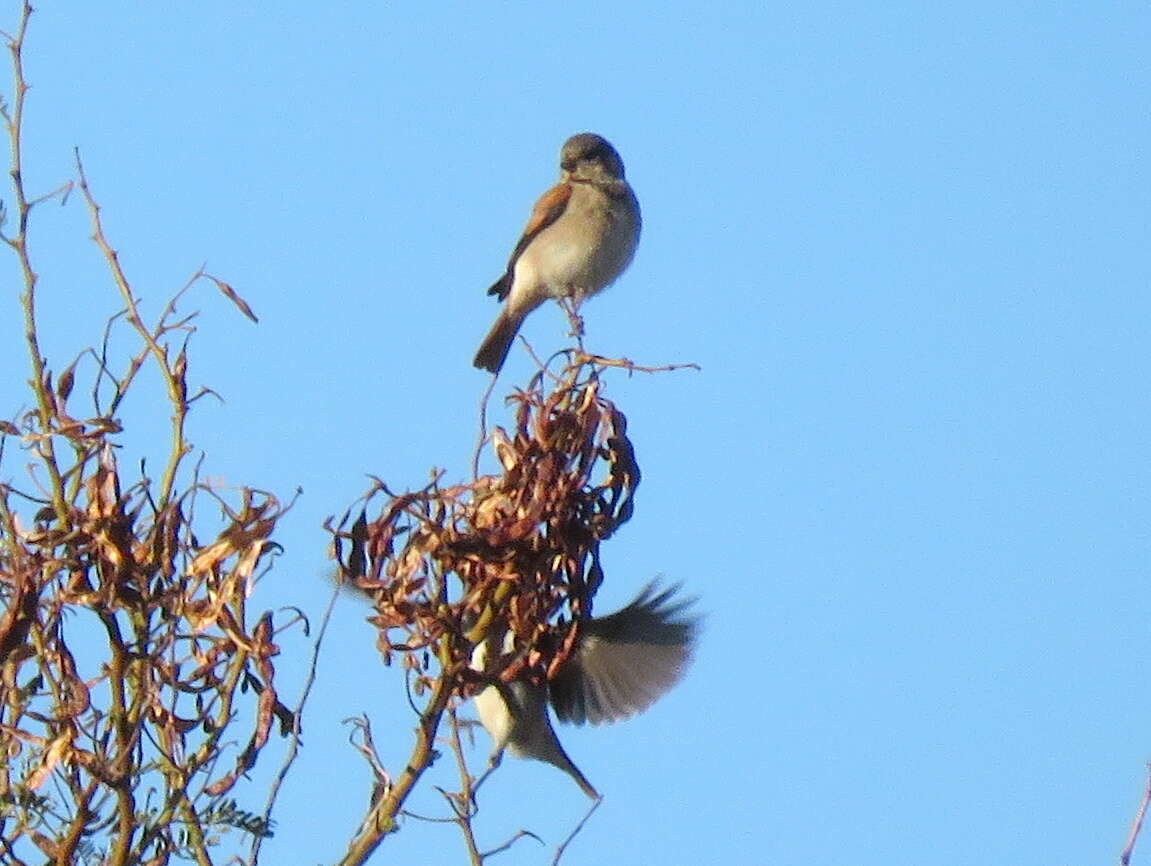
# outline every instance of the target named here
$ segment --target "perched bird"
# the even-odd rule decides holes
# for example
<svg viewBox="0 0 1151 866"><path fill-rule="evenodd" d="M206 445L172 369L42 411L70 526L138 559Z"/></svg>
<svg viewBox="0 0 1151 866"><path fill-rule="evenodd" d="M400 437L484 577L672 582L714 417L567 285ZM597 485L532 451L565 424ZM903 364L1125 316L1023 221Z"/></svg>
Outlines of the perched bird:
<svg viewBox="0 0 1151 866"><path fill-rule="evenodd" d="M625 177L623 162L614 147L605 139L593 133L580 133L569 138L562 147L560 158L561 180L538 200L503 275L487 292L507 302L475 355L474 366L497 374L525 317L549 298L581 300L604 289L622 274L633 258L642 228L639 204Z"/></svg>
<svg viewBox="0 0 1151 866"><path fill-rule="evenodd" d="M650 583L632 603L612 615L584 621L577 645L564 666L546 685L519 681L488 686L473 697L480 720L493 741L492 767L498 764L505 748L517 756L549 762L570 775L588 796L598 800L601 796L565 753L552 726L547 707L549 701L560 722L576 724L616 722L646 710L681 678L691 657L697 626L696 618L683 615L691 600L675 599L676 587L662 589ZM491 649L498 641L505 656L516 651L513 634L506 630L500 635L491 635L474 650L470 666L481 672L488 670Z"/></svg>

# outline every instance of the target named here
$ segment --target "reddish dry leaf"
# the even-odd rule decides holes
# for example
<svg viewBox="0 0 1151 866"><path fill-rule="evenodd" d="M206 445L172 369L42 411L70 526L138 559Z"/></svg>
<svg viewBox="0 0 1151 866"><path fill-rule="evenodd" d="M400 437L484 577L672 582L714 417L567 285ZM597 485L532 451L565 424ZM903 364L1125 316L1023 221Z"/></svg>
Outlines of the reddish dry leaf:
<svg viewBox="0 0 1151 866"><path fill-rule="evenodd" d="M36 620L38 597L33 589L31 577L25 572L14 573L12 582L16 586L5 600L7 606L4 614L0 621L0 661L6 660L19 648L25 646L30 628Z"/></svg>
<svg viewBox="0 0 1151 866"><path fill-rule="evenodd" d="M73 740L73 733L71 728L65 728L49 745L42 755L40 764L25 780L23 784L30 790L37 790L48 778L57 765L69 751Z"/></svg>
<svg viewBox="0 0 1151 866"><path fill-rule="evenodd" d="M249 304L237 293L231 285L211 275L205 273L203 276L215 283L218 289L247 317L256 324L259 321Z"/></svg>
<svg viewBox="0 0 1151 866"><path fill-rule="evenodd" d="M359 573L387 578L352 583L375 598L378 642L386 662L394 650L404 653L403 665L419 670L424 664L413 656L414 650L428 648L440 657L442 636L457 633L482 614L503 620L525 645L541 648L531 667L541 678L565 650L562 640L543 640L563 606L577 620L587 608L585 593L599 584L598 545L630 517L631 498L639 477L621 413L604 397L597 376L569 367L552 393L543 394L544 377L534 379L531 389L515 394L517 424L513 435L497 427L491 438L501 474L479 477L471 484L393 496L365 528L367 564ZM454 665L465 666L470 644L453 640ZM452 577L461 587L447 590L445 605L427 587L441 587ZM402 546L392 553L391 541L402 539Z"/></svg>
<svg viewBox="0 0 1151 866"><path fill-rule="evenodd" d="M74 386L75 378L75 367L79 361L74 361L60 376L57 386L56 392L59 399L58 402L59 407L63 407L71 393Z"/></svg>

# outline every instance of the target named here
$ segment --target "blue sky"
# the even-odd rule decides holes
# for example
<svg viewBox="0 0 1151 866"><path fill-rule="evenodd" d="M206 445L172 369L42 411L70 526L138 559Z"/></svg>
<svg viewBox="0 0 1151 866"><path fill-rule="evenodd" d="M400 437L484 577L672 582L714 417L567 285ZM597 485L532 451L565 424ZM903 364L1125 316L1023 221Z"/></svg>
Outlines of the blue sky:
<svg viewBox="0 0 1151 866"><path fill-rule="evenodd" d="M604 611L659 574L686 584L708 619L691 675L649 714L615 728L563 731L569 753L607 798L564 863L801 863L816 857L871 864L1095 863L1118 856L1151 756L1151 591L1149 176L1151 11L1141 2L590 4L147 4L110 1L39 8L27 43L29 189L43 192L69 179L78 146L128 275L152 312L202 264L237 287L261 317L254 326L206 287L187 306L201 309L191 375L226 399L198 404L191 433L212 477L302 496L279 536L287 551L255 596L256 607L302 606L317 616L327 598L324 517L341 513L377 474L396 488L421 486L434 465L457 479L467 473L485 377L469 363L497 308L483 292L499 273L536 196L555 180L558 147L570 133L593 129L618 146L644 210L644 237L630 272L585 308L589 348L650 364L697 361L702 371L611 379L609 394L627 414L644 475L634 520L605 547ZM284 795L267 863L331 863L362 813L370 780L340 721L367 712L387 760L401 767L412 728L398 672L379 665L364 607L340 603L306 721L305 751ZM61 369L118 306L76 199L39 210L33 227L47 355ZM585 798L567 777L544 765L508 761L488 786L478 832L488 848L525 826L550 843L519 842L499 863L543 863L583 813ZM0 335L0 412L14 415L27 401L13 261ZM380 862L460 863L464 847L452 828L411 823L380 852ZM138 455L161 453L166 414L139 403L125 407ZM538 311L523 332L542 351L564 345L561 313ZM285 684L300 681L307 642L284 640ZM528 357L515 349L499 385L508 389L529 375ZM440 810L428 791L413 806Z"/></svg>

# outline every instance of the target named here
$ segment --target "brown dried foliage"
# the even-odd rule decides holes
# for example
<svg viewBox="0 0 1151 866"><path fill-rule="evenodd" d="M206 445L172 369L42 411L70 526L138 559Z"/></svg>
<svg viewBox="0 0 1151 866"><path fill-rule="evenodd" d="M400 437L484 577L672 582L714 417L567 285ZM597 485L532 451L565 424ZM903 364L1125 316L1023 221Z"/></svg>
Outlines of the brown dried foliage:
<svg viewBox="0 0 1151 866"><path fill-rule="evenodd" d="M485 681L467 666L473 647L493 629L510 629L525 652L495 674L505 680L527 676L542 681L564 661L578 635L579 622L591 614L592 598L603 577L599 546L630 518L640 475L623 413L605 396L600 360L581 355L555 378L540 372L526 389L510 397L515 423L513 431L496 428L489 439L501 470L464 484L442 487L438 478L422 490L395 496L379 481L366 499L386 496L377 516L350 524L348 514L334 531L343 578L374 599L378 644L386 664L397 658L412 675L416 694L432 691L422 715L422 724L434 728L451 699L463 700ZM378 804L374 824L387 830L415 778L396 781L394 793ZM556 629L560 616L575 623L575 629ZM414 759L407 768L421 773L425 765Z"/></svg>
<svg viewBox="0 0 1151 866"><path fill-rule="evenodd" d="M622 412L604 396L598 366L569 365L551 391L545 394L543 374L509 400L515 406L515 430L495 429L490 440L502 471L465 484L443 487L437 481L418 492L392 496L381 482L367 497L389 496L378 517L337 532L337 549L350 551L342 564L344 573L375 600L379 648L387 664L399 653L405 666L423 675L434 657L441 668L466 669L472 646L497 623L508 626L523 646L549 647L545 636L561 611L577 622L590 614L591 600L602 579L599 545L631 516L633 498L640 476ZM564 646L537 650L525 662L540 679L563 658ZM502 674L507 679L521 675L519 666Z"/></svg>
<svg viewBox="0 0 1151 866"><path fill-rule="evenodd" d="M253 618L246 608L258 567L277 546L269 538L284 508L274 497L245 489L238 509L232 508L201 483L161 504L152 499L146 478L124 490L111 442L70 440L79 457L66 473L86 475L63 520L46 507L29 528L11 505L17 491L1 489L0 591L5 595L0 627L0 745L8 759L0 769L0 847L14 859L21 839L30 833L44 853L61 862L74 862L82 840L100 839L108 827L110 863L166 862L168 856L205 847L205 819L254 763L278 718L281 728L292 729L295 720L277 697L272 659L278 652L269 613ZM199 543L192 527L196 498L207 495L220 502L222 528L210 543ZM225 739L236 740L241 723L248 728L247 745L231 757ZM48 809L42 793L54 789L63 798ZM35 412L22 419L30 431L40 426Z"/></svg>
<svg viewBox="0 0 1151 866"><path fill-rule="evenodd" d="M0 863L164 864L175 858L207 864L220 831L235 827L257 836L268 832L268 820L237 809L230 795L277 729L295 731L295 716L281 703L275 683L276 629L269 613L254 614L247 609L254 582L278 546L270 539L287 506L268 494L243 487L226 495L199 480L198 470L184 464L191 450L184 427L192 405L207 389L189 389L187 344L195 315L178 315L176 302L194 282L207 278L247 310L233 288L204 273L196 274L149 325L101 225L100 212L77 158L78 184L92 220L93 235L124 308L106 324L101 351L84 351L56 376L40 347L36 309L39 278L28 251L27 234L33 209L47 200L66 197L74 183L39 198L26 197L22 171L23 41L32 9L25 3L19 30L8 38L15 83L11 101L0 106L12 153L11 233L0 234L23 274L22 308L31 372L31 410L0 422L0 459L22 454L28 465L2 476L27 478L25 484L0 485L0 751ZM125 399L148 364L157 372L164 395L149 405L169 419L170 437L159 480L124 471L116 457L131 425L122 417ZM112 335L125 333L138 346L125 357L111 358Z"/></svg>

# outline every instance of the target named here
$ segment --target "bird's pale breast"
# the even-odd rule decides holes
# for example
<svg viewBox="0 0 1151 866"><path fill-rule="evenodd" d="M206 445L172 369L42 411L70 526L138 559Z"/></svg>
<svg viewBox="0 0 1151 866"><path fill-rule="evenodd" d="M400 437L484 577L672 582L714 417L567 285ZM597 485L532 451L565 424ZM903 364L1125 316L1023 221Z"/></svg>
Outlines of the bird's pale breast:
<svg viewBox="0 0 1151 866"><path fill-rule="evenodd" d="M530 280L542 288L545 294L552 297L587 296L599 292L616 279L628 266L637 247L640 227L638 208L632 195L610 196L594 186L578 184L562 217L542 232L520 258L516 268L516 281Z"/></svg>

